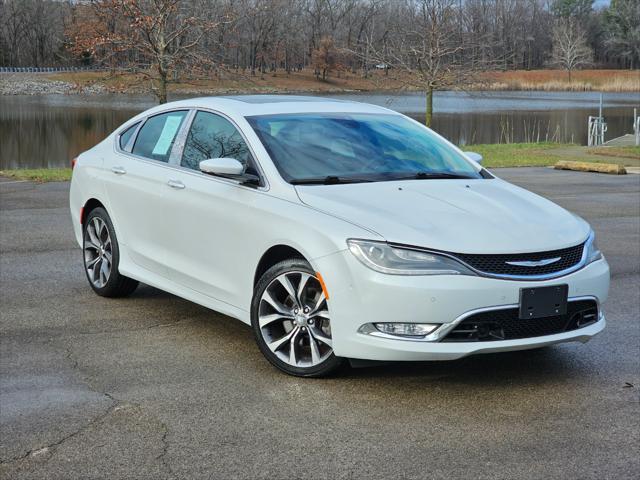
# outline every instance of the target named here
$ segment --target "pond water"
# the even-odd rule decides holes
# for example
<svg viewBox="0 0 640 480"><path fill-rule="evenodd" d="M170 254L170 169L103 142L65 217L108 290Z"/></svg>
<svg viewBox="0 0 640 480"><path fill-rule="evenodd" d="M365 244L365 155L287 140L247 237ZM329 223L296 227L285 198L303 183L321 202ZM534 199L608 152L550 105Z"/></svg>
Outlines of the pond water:
<svg viewBox="0 0 640 480"><path fill-rule="evenodd" d="M0 169L17 168L48 168L68 166L70 159L97 143L130 117L154 105L153 97L120 94L84 97L76 95L0 96ZM599 93L588 92L437 92L434 99L434 129L457 144L498 143L532 141L558 141L587 144L587 117L598 113ZM604 113L608 126L606 140L632 131L633 107L640 107L640 93L604 93ZM387 107L423 121L425 108L424 95L419 93L363 93L359 94L331 94L335 98L367 102Z"/></svg>

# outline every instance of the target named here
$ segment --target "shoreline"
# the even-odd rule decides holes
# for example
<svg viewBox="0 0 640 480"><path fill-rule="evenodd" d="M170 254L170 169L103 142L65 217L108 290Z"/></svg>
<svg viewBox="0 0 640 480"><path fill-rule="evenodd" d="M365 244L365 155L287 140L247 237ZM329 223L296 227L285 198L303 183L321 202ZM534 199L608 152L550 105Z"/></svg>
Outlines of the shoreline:
<svg viewBox="0 0 640 480"><path fill-rule="evenodd" d="M550 167L562 161L567 162L577 162L591 164L613 164L627 167L634 171L640 170L640 147L588 147L558 143L513 143L511 144L478 144L465 146L466 150L476 151L484 156L483 165L487 168L538 167ZM70 180L72 172L71 168L9 168L0 170L0 178L8 178L14 181L33 181L39 183Z"/></svg>
<svg viewBox="0 0 640 480"><path fill-rule="evenodd" d="M276 94L406 92L421 92L420 88L410 87L402 79L374 72L366 79L359 75L343 73L325 82L316 79L311 71L288 73L271 73L249 77L239 75L226 78L193 80L169 85L169 94L182 95ZM640 93L640 70L605 70L579 71L574 73L575 81L569 82L559 79L564 72L549 70L514 72L489 72L477 83L462 89L442 89L447 90L508 92L513 91L582 92L631 93ZM141 76L127 73L111 75L106 72L77 72L73 73L0 73L0 94L5 96L22 95L34 96L55 94L74 95L133 94L152 94L147 80L143 80Z"/></svg>

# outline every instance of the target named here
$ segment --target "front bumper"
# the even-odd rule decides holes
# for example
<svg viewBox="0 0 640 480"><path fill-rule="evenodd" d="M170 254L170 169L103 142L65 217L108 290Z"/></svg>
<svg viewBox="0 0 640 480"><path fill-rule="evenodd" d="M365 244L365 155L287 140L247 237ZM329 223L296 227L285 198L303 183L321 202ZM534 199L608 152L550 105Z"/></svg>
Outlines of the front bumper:
<svg viewBox="0 0 640 480"><path fill-rule="evenodd" d="M356 359L393 361L452 360L473 354L528 349L569 341L585 342L603 330L606 321L600 307L598 322L576 330L538 337L494 341L445 343L440 341L443 335L428 336L429 341L400 338L386 338L358 333L359 327L366 323L384 322L429 323L444 324L438 332L444 332L477 309L496 308L518 305L521 288L565 284L569 285L569 301L584 297L594 298L600 305L607 299L609 284L609 266L604 258L566 276L544 281L517 281L465 275L405 276L380 274L362 265L349 251L345 250L313 261L314 267L322 274L330 297L328 301L332 322L333 349L336 355Z"/></svg>

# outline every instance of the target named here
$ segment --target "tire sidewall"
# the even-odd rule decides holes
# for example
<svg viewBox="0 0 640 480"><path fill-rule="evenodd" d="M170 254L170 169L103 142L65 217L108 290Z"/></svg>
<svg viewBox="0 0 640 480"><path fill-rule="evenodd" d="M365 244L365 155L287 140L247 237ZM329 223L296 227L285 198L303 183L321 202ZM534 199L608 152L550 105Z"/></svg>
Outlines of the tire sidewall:
<svg viewBox="0 0 640 480"><path fill-rule="evenodd" d="M119 247L116 234L113 225L107 212L101 207L97 207L91 211L83 223L83 267L87 278L92 289L101 296L110 296L114 293L115 289L119 283L119 274L118 270L119 260ZM95 216L104 221L108 229L111 241L112 264L109 279L103 288L97 287L90 278L86 266L85 252L86 231L91 221Z"/></svg>
<svg viewBox="0 0 640 480"><path fill-rule="evenodd" d="M275 278L284 273L291 272L304 272L309 274L315 276L315 272L305 260L301 259L292 259L279 262L267 270L256 284L251 305L251 324L257 344L263 354L267 359L271 363L279 369L291 375L305 377L314 377L325 376L339 367L342 363L342 359L338 357L332 352L330 356L320 364L313 367L294 367L281 360L270 350L262 336L258 318L261 298L265 290Z"/></svg>

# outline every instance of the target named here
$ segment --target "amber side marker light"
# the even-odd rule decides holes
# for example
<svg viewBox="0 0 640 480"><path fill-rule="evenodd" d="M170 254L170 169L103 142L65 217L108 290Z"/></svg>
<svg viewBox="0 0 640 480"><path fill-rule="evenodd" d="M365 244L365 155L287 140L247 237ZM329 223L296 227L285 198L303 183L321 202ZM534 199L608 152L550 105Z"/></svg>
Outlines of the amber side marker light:
<svg viewBox="0 0 640 480"><path fill-rule="evenodd" d="M325 299L329 300L329 294L326 285L320 272L316 272L315 275L319 282L321 286L323 292L325 296Z"/></svg>
<svg viewBox="0 0 640 480"><path fill-rule="evenodd" d="M78 157L71 159L71 169L73 170L75 167L78 159L76 158Z"/></svg>

